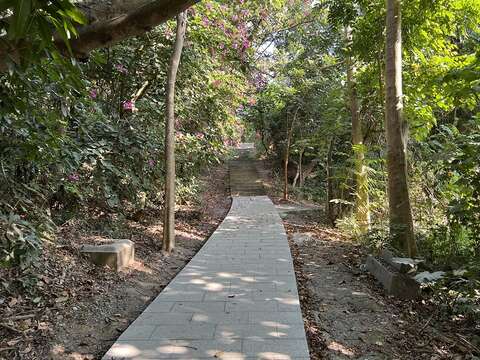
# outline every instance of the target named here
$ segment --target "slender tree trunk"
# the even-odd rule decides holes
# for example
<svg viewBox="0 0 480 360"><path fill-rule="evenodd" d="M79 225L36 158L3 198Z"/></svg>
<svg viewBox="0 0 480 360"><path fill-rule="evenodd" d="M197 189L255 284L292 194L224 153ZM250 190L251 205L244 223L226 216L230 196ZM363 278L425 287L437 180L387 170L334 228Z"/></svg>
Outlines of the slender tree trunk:
<svg viewBox="0 0 480 360"><path fill-rule="evenodd" d="M297 169L294 179L292 183L292 187L295 188L297 184L297 182L299 179L300 172L299 165L300 164L296 163L297 167Z"/></svg>
<svg viewBox="0 0 480 360"><path fill-rule="evenodd" d="M363 143L363 139L362 124L359 112L355 73L355 66L350 55L347 55L347 84L352 122L352 141L355 160L356 199L355 210L355 215L361 234L367 233L370 227L370 217L369 200L367 170L365 164L365 147ZM345 33L348 46L352 40L352 35L350 26L346 26Z"/></svg>
<svg viewBox="0 0 480 360"><path fill-rule="evenodd" d="M333 149L335 140L336 139L332 138L329 144L327 155L326 164L326 178L327 182L326 201L326 210L327 218L331 226L335 225L334 205L331 201L333 200L333 191L334 193L333 184L333 178L332 163Z"/></svg>
<svg viewBox="0 0 480 360"><path fill-rule="evenodd" d="M265 139L265 135L263 131L261 131L261 138L262 146L264 147L266 155L267 155L267 158L270 154L269 149L266 144Z"/></svg>
<svg viewBox="0 0 480 360"><path fill-rule="evenodd" d="M302 187L303 187L303 182L304 184L303 177L303 157L305 149L304 151L303 147L300 151L299 158L299 162L298 166L299 170L299 186Z"/></svg>
<svg viewBox="0 0 480 360"><path fill-rule="evenodd" d="M303 186L302 181L302 165L304 149L302 148L299 153L299 159L297 165L297 172L292 185L294 187L296 187L298 181L300 187Z"/></svg>
<svg viewBox="0 0 480 360"><path fill-rule="evenodd" d="M306 166L303 170L303 165L302 168L302 174L300 178L301 182L300 186L304 186L305 180L312 174L315 169L317 165L320 161L320 159L314 159L313 161L306 165Z"/></svg>
<svg viewBox="0 0 480 360"><path fill-rule="evenodd" d="M385 75L386 87L386 126L388 186L390 221L390 234L395 245L404 249L409 256L416 256L417 248L414 236L412 215L409 194L407 175L407 155L406 151L407 141L407 125L403 117L402 61L401 5L401 0L386 0L387 7L386 30L386 71Z"/></svg>
<svg viewBox="0 0 480 360"><path fill-rule="evenodd" d="M176 77L181 57L183 47L186 28L186 23L187 17L185 12L177 15L177 23L176 36L173 53L171 58L167 76L166 101L166 118L165 141L165 166L166 170L165 193L165 209L163 239L163 250L169 253L173 251L175 247L175 133L174 129L175 117L175 89Z"/></svg>
<svg viewBox="0 0 480 360"><path fill-rule="evenodd" d="M287 135L286 133L287 140L285 152L284 157L284 183L283 198L284 200L288 200L288 166L289 162L290 142L291 141L290 132L288 126L288 114L287 117Z"/></svg>
<svg viewBox="0 0 480 360"><path fill-rule="evenodd" d="M285 153L284 158L284 185L283 198L284 200L288 200L288 171L289 157L293 132L298 113L299 109L298 107L291 122L290 126L288 126L288 110L287 112L287 116L286 120L287 126L286 140L287 140Z"/></svg>

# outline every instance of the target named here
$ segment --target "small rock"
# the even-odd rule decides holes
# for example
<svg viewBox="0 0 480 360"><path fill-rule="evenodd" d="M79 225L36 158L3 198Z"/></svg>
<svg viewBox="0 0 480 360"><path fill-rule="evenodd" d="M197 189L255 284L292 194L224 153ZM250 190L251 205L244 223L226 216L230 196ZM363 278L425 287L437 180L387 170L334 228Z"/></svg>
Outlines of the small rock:
<svg viewBox="0 0 480 360"><path fill-rule="evenodd" d="M454 276L462 276L468 272L466 269L457 269L459 270L454 270L453 273Z"/></svg>
<svg viewBox="0 0 480 360"><path fill-rule="evenodd" d="M297 245L301 245L306 241L311 239L312 238L308 235L301 233L296 233L292 234L292 239Z"/></svg>
<svg viewBox="0 0 480 360"><path fill-rule="evenodd" d="M416 275L414 278L417 282L422 283L434 282L444 277L445 273L444 271L439 271L431 273L432 272L425 271Z"/></svg>

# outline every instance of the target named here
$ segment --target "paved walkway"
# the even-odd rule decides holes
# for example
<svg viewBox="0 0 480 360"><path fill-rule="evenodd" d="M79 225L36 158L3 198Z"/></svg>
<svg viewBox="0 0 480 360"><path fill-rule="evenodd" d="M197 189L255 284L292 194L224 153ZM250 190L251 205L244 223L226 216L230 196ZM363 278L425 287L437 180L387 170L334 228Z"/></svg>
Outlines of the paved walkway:
<svg viewBox="0 0 480 360"><path fill-rule="evenodd" d="M103 358L109 359L239 359L308 360L309 356L303 325L291 255L282 222L271 200L265 196L239 196L233 198L232 208L222 224L192 260L172 281L129 328L123 333Z"/></svg>

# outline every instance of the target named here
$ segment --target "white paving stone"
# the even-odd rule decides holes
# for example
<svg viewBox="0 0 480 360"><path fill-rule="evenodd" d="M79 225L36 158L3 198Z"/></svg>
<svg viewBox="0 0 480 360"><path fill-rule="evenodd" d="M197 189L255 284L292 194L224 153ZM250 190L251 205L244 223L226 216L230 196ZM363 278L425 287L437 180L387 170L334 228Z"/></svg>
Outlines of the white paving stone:
<svg viewBox="0 0 480 360"><path fill-rule="evenodd" d="M105 355L103 359L239 359L243 360L264 359L281 360L310 359L304 330L291 254L281 220L269 198L265 196L245 197L233 197L232 207L225 220L193 259L131 325Z"/></svg>

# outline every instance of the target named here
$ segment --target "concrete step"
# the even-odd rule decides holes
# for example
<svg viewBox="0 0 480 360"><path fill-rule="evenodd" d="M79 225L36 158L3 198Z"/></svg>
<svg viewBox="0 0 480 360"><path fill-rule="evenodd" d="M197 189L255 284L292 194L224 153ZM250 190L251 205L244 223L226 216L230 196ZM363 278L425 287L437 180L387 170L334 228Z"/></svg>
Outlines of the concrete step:
<svg viewBox="0 0 480 360"><path fill-rule="evenodd" d="M254 148L244 149L237 150L237 155L236 159L230 161L229 165L230 185L231 196L260 196L265 195L265 192L262 181L256 169L256 161L254 158Z"/></svg>

